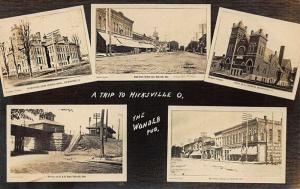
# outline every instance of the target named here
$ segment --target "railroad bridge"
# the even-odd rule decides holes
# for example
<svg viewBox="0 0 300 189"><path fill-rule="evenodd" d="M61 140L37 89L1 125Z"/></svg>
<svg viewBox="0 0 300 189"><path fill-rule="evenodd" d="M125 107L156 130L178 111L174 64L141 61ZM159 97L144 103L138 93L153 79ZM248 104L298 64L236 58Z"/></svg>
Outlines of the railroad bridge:
<svg viewBox="0 0 300 189"><path fill-rule="evenodd" d="M12 124L11 127L11 135L14 136L15 136L14 149L13 151L17 153L21 153L24 152L24 147L25 137L30 137L34 138L34 150L38 151L45 150L49 150L51 136L53 132L32 128L23 126L15 125L17 124Z"/></svg>

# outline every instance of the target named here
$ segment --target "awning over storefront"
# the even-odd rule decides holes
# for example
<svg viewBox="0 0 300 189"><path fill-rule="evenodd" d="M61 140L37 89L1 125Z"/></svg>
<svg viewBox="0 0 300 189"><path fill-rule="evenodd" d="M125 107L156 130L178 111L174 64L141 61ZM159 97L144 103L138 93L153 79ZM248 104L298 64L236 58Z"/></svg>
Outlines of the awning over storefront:
<svg viewBox="0 0 300 189"><path fill-rule="evenodd" d="M141 48L141 46L139 42L138 41L134 41L134 40L128 38L118 37L116 35L117 40L121 43L120 44L116 46L123 46L137 48Z"/></svg>
<svg viewBox="0 0 300 189"><path fill-rule="evenodd" d="M192 156L197 156L202 155L200 151L194 151L189 155Z"/></svg>
<svg viewBox="0 0 300 189"><path fill-rule="evenodd" d="M98 33L106 42L106 46L109 42L109 34L101 32L98 32ZM117 45L117 46L121 44L112 33L111 38L111 45Z"/></svg>
<svg viewBox="0 0 300 189"><path fill-rule="evenodd" d="M242 153L241 148L234 148L230 150L229 153L231 155L241 155Z"/></svg>
<svg viewBox="0 0 300 189"><path fill-rule="evenodd" d="M250 155L257 155L257 146L250 146L252 147L248 147L248 149L247 154Z"/></svg>
<svg viewBox="0 0 300 189"><path fill-rule="evenodd" d="M151 44L142 42L140 41L134 40L130 38L122 36L118 36L114 34L111 34L111 45L122 46L126 47L139 48L147 48L145 49L155 48L155 46ZM102 32L98 32L98 33L106 42L106 46L109 42L109 34Z"/></svg>

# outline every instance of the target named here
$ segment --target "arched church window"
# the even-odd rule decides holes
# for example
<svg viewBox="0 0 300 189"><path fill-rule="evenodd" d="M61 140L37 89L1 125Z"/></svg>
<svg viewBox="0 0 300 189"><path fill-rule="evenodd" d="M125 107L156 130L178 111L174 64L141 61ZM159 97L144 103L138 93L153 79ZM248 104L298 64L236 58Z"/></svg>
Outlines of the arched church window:
<svg viewBox="0 0 300 189"><path fill-rule="evenodd" d="M244 55L245 53L245 47L244 46L240 46L237 51L237 55Z"/></svg>

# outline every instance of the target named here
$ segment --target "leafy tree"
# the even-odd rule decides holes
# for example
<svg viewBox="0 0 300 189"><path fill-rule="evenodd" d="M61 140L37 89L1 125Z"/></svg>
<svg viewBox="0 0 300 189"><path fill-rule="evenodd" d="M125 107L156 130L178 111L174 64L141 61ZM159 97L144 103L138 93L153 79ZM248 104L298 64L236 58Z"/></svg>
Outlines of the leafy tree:
<svg viewBox="0 0 300 189"><path fill-rule="evenodd" d="M46 115L51 112L46 112L42 109L11 109L11 120L15 120L24 119L32 120L34 119L27 114L30 113L36 116L38 115L42 116Z"/></svg>

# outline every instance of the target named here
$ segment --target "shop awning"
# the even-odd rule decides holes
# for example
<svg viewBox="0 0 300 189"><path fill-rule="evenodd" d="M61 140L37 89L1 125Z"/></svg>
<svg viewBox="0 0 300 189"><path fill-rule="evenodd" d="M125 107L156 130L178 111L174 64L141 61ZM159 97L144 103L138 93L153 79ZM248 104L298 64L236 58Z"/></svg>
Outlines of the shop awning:
<svg viewBox="0 0 300 189"><path fill-rule="evenodd" d="M248 147L247 154L250 155L257 155L257 146L251 146L253 147Z"/></svg>
<svg viewBox="0 0 300 189"><path fill-rule="evenodd" d="M150 49L151 48L155 48L154 45L146 43L142 43L140 42L141 49L142 48L146 48Z"/></svg>
<svg viewBox="0 0 300 189"><path fill-rule="evenodd" d="M242 153L241 152L241 148L234 148L230 150L229 153L231 155L241 155Z"/></svg>
<svg viewBox="0 0 300 189"><path fill-rule="evenodd" d="M134 41L134 40L128 38L127 40L127 38L119 37L115 36L116 38L120 43L120 44L116 46L123 46L137 48L141 48L141 46L139 42L138 41Z"/></svg>
<svg viewBox="0 0 300 189"><path fill-rule="evenodd" d="M194 151L189 155L192 156L198 156L203 154L199 151Z"/></svg>
<svg viewBox="0 0 300 189"><path fill-rule="evenodd" d="M98 32L99 35L106 41L106 45L108 45L109 41L109 34L101 32ZM117 45L117 46L121 44L112 33L111 38L111 45Z"/></svg>

